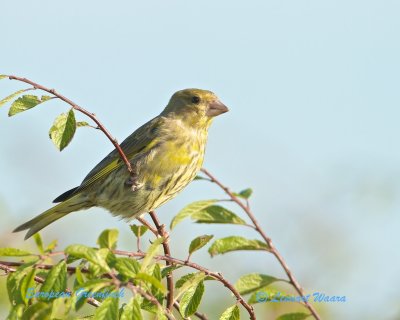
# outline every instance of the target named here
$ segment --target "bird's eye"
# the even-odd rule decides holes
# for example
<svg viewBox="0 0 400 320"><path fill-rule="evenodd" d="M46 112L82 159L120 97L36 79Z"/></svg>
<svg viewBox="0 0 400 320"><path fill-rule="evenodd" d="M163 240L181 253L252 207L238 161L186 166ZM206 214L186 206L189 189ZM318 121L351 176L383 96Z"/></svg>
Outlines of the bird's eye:
<svg viewBox="0 0 400 320"><path fill-rule="evenodd" d="M196 104L199 104L200 102L200 98L197 96L193 96L192 98L192 102Z"/></svg>

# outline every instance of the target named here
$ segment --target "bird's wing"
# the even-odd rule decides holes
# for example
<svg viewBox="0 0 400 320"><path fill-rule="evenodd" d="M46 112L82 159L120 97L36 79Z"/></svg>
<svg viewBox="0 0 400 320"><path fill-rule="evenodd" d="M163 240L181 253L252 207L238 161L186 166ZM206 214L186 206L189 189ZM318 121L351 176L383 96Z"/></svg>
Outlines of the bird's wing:
<svg viewBox="0 0 400 320"><path fill-rule="evenodd" d="M121 143L121 147L128 159L132 159L136 155L140 153L147 152L147 150L152 148L157 143L156 138L162 121L162 117L156 117L151 120L139 128ZM54 202L59 202L64 201L72 197L72 196L89 188L95 183L105 177L113 171L120 167L125 165L116 149L112 150L105 158L94 167L84 179L80 186L66 192L54 200Z"/></svg>

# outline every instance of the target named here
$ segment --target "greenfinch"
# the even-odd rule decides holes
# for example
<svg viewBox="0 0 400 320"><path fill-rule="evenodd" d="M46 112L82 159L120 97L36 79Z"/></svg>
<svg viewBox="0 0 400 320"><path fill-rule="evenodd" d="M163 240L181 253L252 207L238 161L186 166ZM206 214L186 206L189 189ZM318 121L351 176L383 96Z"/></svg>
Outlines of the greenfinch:
<svg viewBox="0 0 400 320"><path fill-rule="evenodd" d="M14 233L28 229L25 240L51 223L72 212L93 207L101 207L109 211L112 215L120 217L129 221L157 208L174 197L193 180L202 166L208 134L208 130L212 122L213 118L229 110L211 91L196 89L186 89L177 92L173 95L164 110L157 116L136 130L121 143L121 147L129 160L135 173L132 178L116 149L111 152L91 170L80 185L62 194L53 201L58 204L15 229Z"/></svg>

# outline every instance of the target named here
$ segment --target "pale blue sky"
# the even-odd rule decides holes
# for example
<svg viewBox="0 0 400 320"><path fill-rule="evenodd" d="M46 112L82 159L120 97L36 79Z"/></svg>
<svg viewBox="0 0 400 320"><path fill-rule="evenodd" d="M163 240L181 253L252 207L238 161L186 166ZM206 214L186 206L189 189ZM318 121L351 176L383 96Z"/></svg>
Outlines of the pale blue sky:
<svg viewBox="0 0 400 320"><path fill-rule="evenodd" d="M254 210L300 280L309 291L320 291L333 295L346 295L349 302L327 306L331 319L393 319L400 314L398 303L400 296L399 254L400 160L399 136L400 74L400 3L396 1L189 1L62 1L17 1L2 2L0 25L1 35L0 72L25 76L57 89L99 116L120 141L141 124L160 112L174 91L188 87L211 89L231 108L230 112L216 119L211 130L205 166L235 190L251 186L255 189L253 203ZM0 111L0 204L4 209L1 240L21 246L22 234L9 236L10 229L48 208L57 195L78 184L88 171L111 149L111 145L97 132L82 128L69 148L59 154L47 138L47 132L55 116L67 109L61 102L52 102L8 120L6 108ZM99 209L86 213L75 213L43 231L45 239L50 240L70 230L63 238L62 245L77 242L94 243L98 233L106 227L117 227L127 234L126 226ZM234 280L240 273L257 271L272 274L281 272L272 260L258 254L247 254L241 263L239 254L211 260L200 253L199 262L218 268ZM159 210L160 217L166 224L177 211L190 201L221 196L220 191L198 181L174 200ZM242 232L237 227L197 226L187 222L171 236L177 246L197 234L211 232L218 236ZM21 85L4 80L0 84L0 95L5 96ZM183 256L186 248L176 248L177 255ZM237 266L235 271L225 267L229 264Z"/></svg>

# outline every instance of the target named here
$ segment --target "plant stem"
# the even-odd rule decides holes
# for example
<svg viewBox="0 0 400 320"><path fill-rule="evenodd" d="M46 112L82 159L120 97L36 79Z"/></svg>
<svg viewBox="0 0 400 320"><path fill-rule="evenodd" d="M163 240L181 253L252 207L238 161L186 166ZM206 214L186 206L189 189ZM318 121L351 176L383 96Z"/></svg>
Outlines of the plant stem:
<svg viewBox="0 0 400 320"><path fill-rule="evenodd" d="M205 274L214 278L220 282L227 288L230 290L235 297L238 303L239 303L246 309L249 314L251 320L255 320L256 318L253 307L244 300L244 299L236 289L229 281L225 279L221 273L212 271L195 263L185 260L183 260L164 255L164 256L159 255L154 258L158 260L169 261L175 264L185 266L204 272ZM138 252L131 252L119 250L112 250L116 254L123 255L131 257L144 257L146 253Z"/></svg>
<svg viewBox="0 0 400 320"><path fill-rule="evenodd" d="M303 289L289 268L283 257L274 245L271 238L267 236L261 227L255 216L250 209L249 205L246 205L240 200L224 185L218 180L206 169L202 168L201 171L206 175L207 175L211 182L215 183L217 185L230 197L232 201L239 205L245 212L248 216L254 225L255 229L261 236L263 238L270 248L269 252L271 252L276 258L284 270L288 277L290 282L300 296L304 296L305 294ZM320 317L315 309L308 301L304 301L304 304L309 310L316 320L320 320Z"/></svg>
<svg viewBox="0 0 400 320"><path fill-rule="evenodd" d="M105 127L98 119L95 114L90 112L83 108L78 105L71 100L55 91L55 89L50 89L44 86L34 82L26 78L19 77L12 75L7 77L11 80L15 80L29 84L33 86L34 88L42 90L51 94L65 102L70 105L74 109L86 115L95 122L99 130L101 130L111 142L115 148L118 152L121 158L124 162L131 176L135 176L135 172L132 167L127 157L120 146L117 141L110 133Z"/></svg>
<svg viewBox="0 0 400 320"><path fill-rule="evenodd" d="M154 211L149 212L149 213L154 224L155 225L159 236L164 238L165 239L163 243L162 244L165 256L170 257L171 255L169 243L169 234L165 229L165 225L161 225ZM167 281L167 287L168 291L167 298L167 309L170 310L172 309L174 301L174 285L173 276L172 272L169 272L166 277ZM171 262L166 260L166 265L171 267L172 263Z"/></svg>

